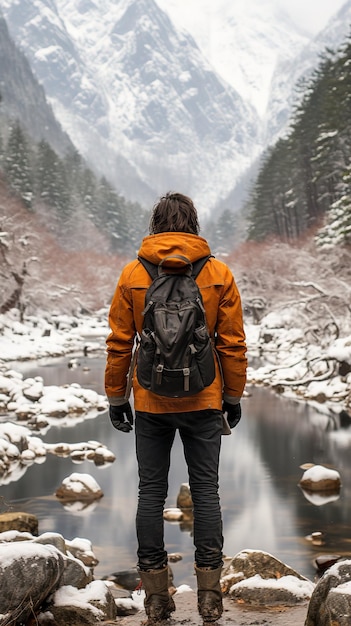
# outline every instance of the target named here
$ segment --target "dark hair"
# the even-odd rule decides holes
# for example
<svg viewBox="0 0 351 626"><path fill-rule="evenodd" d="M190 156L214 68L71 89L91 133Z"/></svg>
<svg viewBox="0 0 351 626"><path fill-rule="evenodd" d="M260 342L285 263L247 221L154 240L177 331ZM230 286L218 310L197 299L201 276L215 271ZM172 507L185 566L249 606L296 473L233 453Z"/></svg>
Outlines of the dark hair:
<svg viewBox="0 0 351 626"><path fill-rule="evenodd" d="M180 193L168 192L154 205L152 215L150 220L149 229L150 234L156 234L166 232L184 232L198 235L200 230L196 208L190 198Z"/></svg>

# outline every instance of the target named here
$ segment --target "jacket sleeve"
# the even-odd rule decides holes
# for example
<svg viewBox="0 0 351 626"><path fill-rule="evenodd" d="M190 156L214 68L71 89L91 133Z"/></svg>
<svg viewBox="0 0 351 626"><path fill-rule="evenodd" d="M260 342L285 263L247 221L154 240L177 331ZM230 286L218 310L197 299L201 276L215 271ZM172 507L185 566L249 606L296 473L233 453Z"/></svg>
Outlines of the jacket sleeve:
<svg viewBox="0 0 351 626"><path fill-rule="evenodd" d="M132 302L131 291L127 283L127 273L125 268L122 272L114 294L110 309L109 316L110 333L107 338L106 342L107 346L107 362L105 372L105 390L110 404L117 405L123 401L125 396L127 384L127 377L131 361L135 335L136 333L133 314L133 306Z"/></svg>
<svg viewBox="0 0 351 626"><path fill-rule="evenodd" d="M246 382L246 374L247 362L246 353L247 349L243 321L242 308L240 295L231 271L227 268L218 310L216 332L216 339L215 343L217 352L220 360L222 371L224 387L223 386L224 399L233 404L239 402L244 390Z"/></svg>

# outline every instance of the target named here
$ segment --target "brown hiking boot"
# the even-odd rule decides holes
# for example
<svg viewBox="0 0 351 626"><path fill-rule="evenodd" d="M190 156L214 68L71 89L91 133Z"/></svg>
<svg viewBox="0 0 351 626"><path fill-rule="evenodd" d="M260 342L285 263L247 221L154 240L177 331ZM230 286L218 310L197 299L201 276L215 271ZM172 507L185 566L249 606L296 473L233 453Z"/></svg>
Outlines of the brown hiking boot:
<svg viewBox="0 0 351 626"><path fill-rule="evenodd" d="M220 577L222 569L222 565L216 569L202 568L195 566L195 570L197 578L198 596L198 610L204 622L216 622L221 616L223 611L222 594L220 584Z"/></svg>
<svg viewBox="0 0 351 626"><path fill-rule="evenodd" d="M144 571L139 570L140 576L145 593L144 605L147 617L148 617L147 624L149 626L155 625L163 620L168 619L170 615L176 609L173 599L169 593L168 586L168 567L164 567L163 569L159 569Z"/></svg>

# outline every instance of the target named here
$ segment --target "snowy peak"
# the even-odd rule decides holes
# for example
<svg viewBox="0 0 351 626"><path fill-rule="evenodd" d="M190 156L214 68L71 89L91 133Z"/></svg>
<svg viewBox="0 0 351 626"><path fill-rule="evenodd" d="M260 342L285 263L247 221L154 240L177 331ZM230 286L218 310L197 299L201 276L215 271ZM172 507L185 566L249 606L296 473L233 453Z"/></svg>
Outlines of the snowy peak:
<svg viewBox="0 0 351 626"><path fill-rule="evenodd" d="M344 4L329 21L327 25L315 38L315 42L324 46L329 46L334 47L340 43L350 33L351 17L351 0L347 0Z"/></svg>
<svg viewBox="0 0 351 626"><path fill-rule="evenodd" d="M183 26L193 35L201 50L218 74L240 93L243 99L251 103L256 109L261 117L265 114L270 91L271 80L278 60L294 58L309 40L309 36L300 31L287 14L280 10L269 0L252 1L240 0L219 0L215 3L210 0L204 0L201 13L196 10L197 0L188 0L182 7L178 0L157 0L158 4L168 13L179 27Z"/></svg>

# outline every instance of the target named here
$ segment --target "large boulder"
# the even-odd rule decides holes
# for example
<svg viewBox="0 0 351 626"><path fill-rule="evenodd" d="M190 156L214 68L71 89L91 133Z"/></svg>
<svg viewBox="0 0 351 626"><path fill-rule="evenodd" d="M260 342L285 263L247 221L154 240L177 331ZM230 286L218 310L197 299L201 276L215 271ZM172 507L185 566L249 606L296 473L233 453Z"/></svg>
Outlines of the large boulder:
<svg viewBox="0 0 351 626"><path fill-rule="evenodd" d="M294 570L268 553L255 550L243 550L227 563L222 572L221 583L222 591L229 594L232 599L240 603L244 602L251 605L264 606L284 605L291 606L305 602L310 598L314 588L314 584Z"/></svg>
<svg viewBox="0 0 351 626"><path fill-rule="evenodd" d="M65 569L65 558L54 546L35 544L29 541L21 541L19 542L5 542L0 544L0 614L7 617L5 623L24 623L42 604L51 593L58 588Z"/></svg>
<svg viewBox="0 0 351 626"><path fill-rule="evenodd" d="M305 626L350 626L351 622L351 560L344 560L335 564L327 570L317 584L312 595L309 605Z"/></svg>

